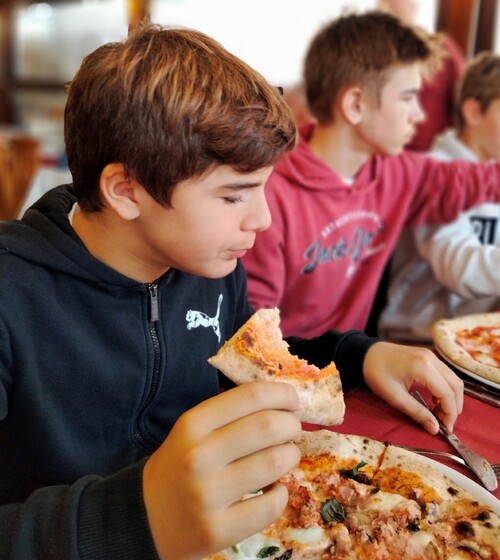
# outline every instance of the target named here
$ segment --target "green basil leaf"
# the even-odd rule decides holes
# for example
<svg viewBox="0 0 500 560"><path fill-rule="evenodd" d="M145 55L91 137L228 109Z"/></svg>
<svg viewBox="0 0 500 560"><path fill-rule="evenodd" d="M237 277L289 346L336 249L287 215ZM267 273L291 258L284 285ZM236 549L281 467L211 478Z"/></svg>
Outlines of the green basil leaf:
<svg viewBox="0 0 500 560"><path fill-rule="evenodd" d="M341 503L334 499L329 499L322 505L320 511L322 518L325 523L329 523L333 521L340 522L344 520L346 516L345 510Z"/></svg>
<svg viewBox="0 0 500 560"><path fill-rule="evenodd" d="M357 476L358 472L359 469L366 465L367 465L367 463L363 461L359 463L354 467L350 469L340 469L339 472L342 477L347 478L351 478L351 479Z"/></svg>
<svg viewBox="0 0 500 560"><path fill-rule="evenodd" d="M232 545L231 548L233 552L238 553L239 551L239 549L237 545Z"/></svg>
<svg viewBox="0 0 500 560"><path fill-rule="evenodd" d="M293 553L293 549L287 549L283 554L278 557L275 558L275 560L290 560L290 557L291 559Z"/></svg>
<svg viewBox="0 0 500 560"><path fill-rule="evenodd" d="M257 557L258 558L267 558L279 552L279 547L275 546L270 546L262 549L258 552Z"/></svg>

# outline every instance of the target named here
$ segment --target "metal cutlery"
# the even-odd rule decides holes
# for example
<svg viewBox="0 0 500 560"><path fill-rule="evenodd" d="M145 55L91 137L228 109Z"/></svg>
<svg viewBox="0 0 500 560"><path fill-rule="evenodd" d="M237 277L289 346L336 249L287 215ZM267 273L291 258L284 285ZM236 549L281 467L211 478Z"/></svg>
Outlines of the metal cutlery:
<svg viewBox="0 0 500 560"><path fill-rule="evenodd" d="M470 468L465 462L462 457L448 452L437 450L430 449L426 448L416 447L399 444L390 444L396 446L421 455L426 455L442 457L453 461L463 466ZM491 466L497 478L500 478L500 464L493 464L492 462Z"/></svg>
<svg viewBox="0 0 500 560"><path fill-rule="evenodd" d="M491 405L500 408L500 393L489 389L483 386L465 379L462 379L464 383L464 393L468 395L478 399Z"/></svg>
<svg viewBox="0 0 500 560"><path fill-rule="evenodd" d="M485 487L490 491L498 489L498 482L494 471L491 465L485 458L468 448L459 440L457 436L447 429L441 421L436 416L439 426L439 433L459 454L464 460L467 465L476 475ZM414 398L434 414L433 411L422 396L417 390L413 390L411 393Z"/></svg>

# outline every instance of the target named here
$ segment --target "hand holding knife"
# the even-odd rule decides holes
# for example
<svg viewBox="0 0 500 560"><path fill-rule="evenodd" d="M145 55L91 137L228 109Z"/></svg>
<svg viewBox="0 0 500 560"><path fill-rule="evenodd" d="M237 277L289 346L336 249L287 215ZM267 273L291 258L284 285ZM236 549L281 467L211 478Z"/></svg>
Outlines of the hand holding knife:
<svg viewBox="0 0 500 560"><path fill-rule="evenodd" d="M476 475L488 491L495 491L498 487L498 482L495 474L489 462L484 458L464 445L457 436L447 429L436 415L439 426L439 433L459 454L464 460L469 467ZM434 414L434 413L423 397L417 390L413 390L411 393L414 398Z"/></svg>

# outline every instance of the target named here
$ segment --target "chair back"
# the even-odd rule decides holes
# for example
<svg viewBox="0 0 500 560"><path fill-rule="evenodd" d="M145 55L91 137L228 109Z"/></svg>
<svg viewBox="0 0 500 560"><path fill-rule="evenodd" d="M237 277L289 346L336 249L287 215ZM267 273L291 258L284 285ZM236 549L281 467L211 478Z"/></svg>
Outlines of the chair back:
<svg viewBox="0 0 500 560"><path fill-rule="evenodd" d="M40 142L36 138L26 135L0 135L0 220L8 220L17 218L30 189L34 176L40 165Z"/></svg>

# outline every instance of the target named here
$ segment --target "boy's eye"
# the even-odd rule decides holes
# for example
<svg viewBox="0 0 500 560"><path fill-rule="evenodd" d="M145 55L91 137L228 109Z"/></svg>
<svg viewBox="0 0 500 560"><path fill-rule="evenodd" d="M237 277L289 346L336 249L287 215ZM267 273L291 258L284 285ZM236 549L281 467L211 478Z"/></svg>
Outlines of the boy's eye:
<svg viewBox="0 0 500 560"><path fill-rule="evenodd" d="M234 204L242 201L242 197L240 196L236 196L234 197L224 197L223 200L228 203L230 204Z"/></svg>
<svg viewBox="0 0 500 560"><path fill-rule="evenodd" d="M417 94L415 94L411 93L404 96L403 95L403 99L405 102L409 102L418 101L419 97Z"/></svg>

